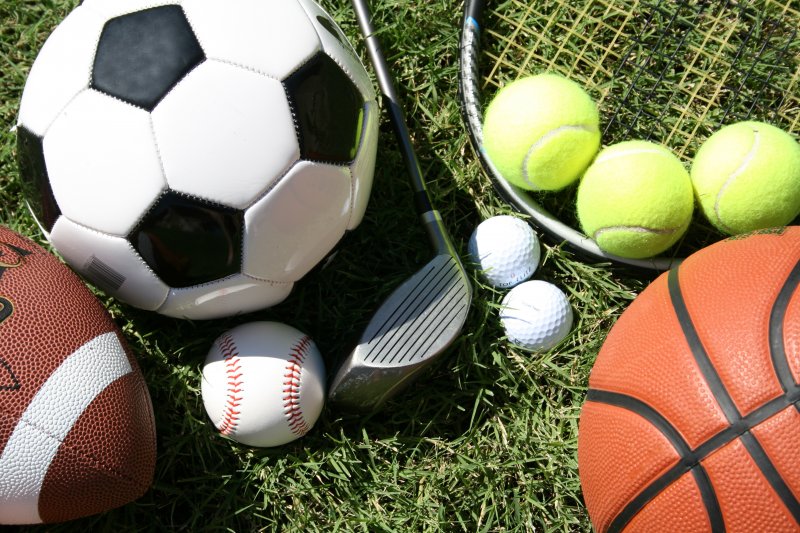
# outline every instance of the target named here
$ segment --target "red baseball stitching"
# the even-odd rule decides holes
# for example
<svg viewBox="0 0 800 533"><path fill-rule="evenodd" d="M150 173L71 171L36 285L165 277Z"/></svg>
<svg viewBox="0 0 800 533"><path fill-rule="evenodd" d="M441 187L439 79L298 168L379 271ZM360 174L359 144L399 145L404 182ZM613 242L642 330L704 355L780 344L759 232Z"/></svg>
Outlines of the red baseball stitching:
<svg viewBox="0 0 800 533"><path fill-rule="evenodd" d="M308 336L304 336L291 348L284 374L283 389L283 399L284 411L290 430L296 435L301 436L306 434L310 429L310 427L304 418L300 404L300 390L302 366L308 353L308 349L312 341Z"/></svg>
<svg viewBox="0 0 800 533"><path fill-rule="evenodd" d="M241 392L243 391L241 377L242 376L239 354L232 336L226 333L220 342L220 348L222 352L225 363L226 381L227 386L226 389L227 399L226 404L219 427L220 432L224 435L231 435L235 433L238 426L240 415L239 407L242 399Z"/></svg>

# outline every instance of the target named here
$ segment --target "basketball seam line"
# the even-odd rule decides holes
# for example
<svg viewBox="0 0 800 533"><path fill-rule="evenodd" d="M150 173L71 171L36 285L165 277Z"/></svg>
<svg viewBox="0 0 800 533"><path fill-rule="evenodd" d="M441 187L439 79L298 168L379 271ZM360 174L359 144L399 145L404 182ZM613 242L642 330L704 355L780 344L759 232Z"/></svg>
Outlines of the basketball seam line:
<svg viewBox="0 0 800 533"><path fill-rule="evenodd" d="M784 341L784 330L783 325L788 305L800 282L800 262L798 262L790 273L779 293L770 314L769 325L769 340L770 352L773 368L784 392L788 392L798 386L794 380L785 350Z"/></svg>
<svg viewBox="0 0 800 533"><path fill-rule="evenodd" d="M742 435L741 440L753 460L762 474L778 496L786 508L792 515L796 523L800 525L800 504L793 494L791 490L781 476L761 444L752 433L749 431Z"/></svg>
<svg viewBox="0 0 800 533"><path fill-rule="evenodd" d="M795 389L784 395L779 396L761 406L744 417L736 424L730 425L717 433L693 449L688 446L674 427L659 413L649 405L631 396L620 393L598 389L589 389L587 396L588 401L616 406L636 414L644 418L656 428L660 430L662 424L668 424L670 429L666 432L661 431L667 439L674 442L667 433L670 432L678 436L682 444L675 447L677 452L681 452L681 447L687 450L689 455L681 457L688 459L695 458L700 461L706 458L714 452L752 429L769 418L794 405L800 413L800 386ZM647 413L655 413L657 420L650 418Z"/></svg>
<svg viewBox="0 0 800 533"><path fill-rule="evenodd" d="M748 425L736 406L704 348L697 332L683 296L679 280L680 267L670 270L668 277L669 292L673 306L684 334L697 363L715 399L722 409L732 428L741 428L737 432L761 473L792 515L796 523L800 525L800 503L784 483L771 460L750 432L756 424ZM772 351L776 344L783 345L782 323L776 325L773 320L784 316L785 309L797 284L797 278L800 261L793 268L788 278L784 283L770 311L770 321L768 326L770 358L773 363L773 370L778 378L784 391L783 398L788 393L784 379L790 380L793 390L796 386L789 370L789 376L780 376L781 371L776 365L781 355L785 361L785 352L781 349L780 355ZM788 371L788 360L785 367Z"/></svg>
<svg viewBox="0 0 800 533"><path fill-rule="evenodd" d="M695 328L681 291L679 279L680 266L669 271L668 276L668 289L671 302L678 319L680 326L695 360L712 394L722 410L730 425L741 420L742 416L710 359Z"/></svg>
<svg viewBox="0 0 800 533"><path fill-rule="evenodd" d="M608 533L620 531L649 503L667 487L687 472L697 470L703 471L693 475L702 497L713 531L724 531L724 526L720 529L713 527L723 523L721 514L717 515L719 508L717 499L701 461L706 456L697 453L697 449L692 449L673 425L653 407L642 401L629 395L597 389L589 389L586 400L615 406L638 415L646 420L670 442L680 458L678 462L660 476L649 483L618 512L607 528Z"/></svg>
<svg viewBox="0 0 800 533"><path fill-rule="evenodd" d="M800 412L800 386L789 393L779 396L749 414L736 424L730 425L693 449L689 448L679 433L666 418L646 403L629 395L598 389L588 389L587 401L616 406L642 417L674 444L680 460L659 477L655 479L621 510L609 526L608 531L621 531L633 517L657 495L682 475L696 468L703 468L701 462L717 450L739 438L744 438L754 427L792 405ZM713 489L709 486L709 497L716 501ZM698 488L703 496L703 487L698 481ZM709 516L713 524L713 515ZM712 509L706 509L711 514ZM663 430L664 425L669 429ZM775 468L770 464L769 468Z"/></svg>
<svg viewBox="0 0 800 533"><path fill-rule="evenodd" d="M704 481L708 479L700 462L713 452L733 441L740 438L762 474L798 523L800 523L800 504L786 484L762 447L751 431L757 425L793 405L800 413L800 385L794 382L783 344L783 321L788 304L800 280L800 260L795 266L782 287L770 313L769 334L770 353L775 371L785 392L743 417L736 409L736 419L728 421L730 425L692 450L677 430L663 415L647 404L629 395L595 389L589 389L586 400L614 405L642 416L669 440L680 456L681 460L661 476L654 480L621 510L609 526L608 531L619 531L651 500L685 472L703 469ZM687 335L687 339L694 354L698 355L694 348L699 347L707 363L712 365L701 345L682 297L677 277L677 268L669 272L669 291L684 334L693 335L696 345ZM722 520L721 515L716 517L719 505L710 482L707 487L694 474L714 531L715 520ZM720 379L719 383L725 396L732 401ZM707 381L716 399L720 399L706 376ZM712 366L712 377L720 378ZM702 371L702 360L696 360ZM724 522L717 522L722 526L720 530L724 530ZM704 492L704 488L709 489L710 495Z"/></svg>
<svg viewBox="0 0 800 533"><path fill-rule="evenodd" d="M712 532L724 532L726 529L723 514L720 504L708 473L704 467L698 463L698 465L690 470L698 487L711 527Z"/></svg>

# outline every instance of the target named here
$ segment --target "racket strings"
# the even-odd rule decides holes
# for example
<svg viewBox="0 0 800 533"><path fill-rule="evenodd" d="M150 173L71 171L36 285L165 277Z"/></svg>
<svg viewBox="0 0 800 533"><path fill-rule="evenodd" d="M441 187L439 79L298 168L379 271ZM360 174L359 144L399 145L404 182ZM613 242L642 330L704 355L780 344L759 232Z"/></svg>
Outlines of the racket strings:
<svg viewBox="0 0 800 533"><path fill-rule="evenodd" d="M648 139L665 144L685 159L692 157L700 143L721 125L750 117L768 121L797 134L800 127L798 87L800 47L797 36L800 14L791 4L772 0L748 3L728 1L627 1L610 0L541 2L517 1L505 2L487 14L487 46L481 60L485 74L481 91L490 94L507 81L532 73L554 70L585 85L598 103L604 127L603 143L609 144L630 138Z"/></svg>
<svg viewBox="0 0 800 533"><path fill-rule="evenodd" d="M486 25L488 36L487 41L492 44L485 52L491 66L483 71L487 72L482 89L490 91L499 87L503 82L523 75L546 70L554 70L568 76L575 74L586 81L598 78L609 78L613 72L606 66L618 60L618 47L609 45L596 37L597 33L604 32L624 36L630 12L616 8L613 2L585 2L575 5L565 2L516 2L504 3L505 9L492 11Z"/></svg>
<svg viewBox="0 0 800 533"><path fill-rule="evenodd" d="M680 126L662 140L682 156L692 156L701 142L721 125L752 117L774 123L791 131L796 131L797 112L793 118L787 112L786 102L797 98L796 83L798 72L797 56L791 57L789 50L797 34L796 26L799 20L796 12L793 29L785 15L764 17L749 4L728 3L711 3L699 10L693 30L697 37L689 41L682 63L676 64L685 70L682 77L672 84L680 93L676 101L680 106L671 106ZM779 85L772 82L777 79L783 80Z"/></svg>
<svg viewBox="0 0 800 533"><path fill-rule="evenodd" d="M482 151L482 108L504 84L523 76L548 71L560 73L584 86L599 105L603 146L631 139L644 139L667 145L688 165L702 142L723 125L746 119L767 121L796 136L800 135L800 4L795 0L516 0L500 0L483 10L483 0L465 0L465 24L463 28L459 88L467 128L482 164L503 198L533 219L536 225L557 242L567 241L576 250L596 259L605 255L580 232L574 206L575 186L556 192L528 192L509 185ZM670 257L682 257L722 237L697 213L685 239L669 252ZM667 256L647 262L615 261L663 270L672 264Z"/></svg>

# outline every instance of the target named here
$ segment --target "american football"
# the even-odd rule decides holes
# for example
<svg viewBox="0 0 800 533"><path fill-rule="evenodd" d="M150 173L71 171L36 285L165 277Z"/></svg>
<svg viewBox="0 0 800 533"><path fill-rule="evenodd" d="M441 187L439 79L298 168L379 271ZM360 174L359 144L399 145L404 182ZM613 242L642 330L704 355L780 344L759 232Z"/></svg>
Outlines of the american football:
<svg viewBox="0 0 800 533"><path fill-rule="evenodd" d="M0 225L0 475L0 524L25 524L59 522L102 512L133 501L147 491L153 481L156 453L155 428L149 392L139 368L116 325L101 304L77 276L52 255L33 242Z"/></svg>
<svg viewBox="0 0 800 533"><path fill-rule="evenodd" d="M17 133L19 166L29 204L41 228L68 264L98 287L133 306L171 316L194 319L218 318L268 307L285 299L297 281L328 255L344 235L361 223L370 194L377 147L378 108L372 84L361 62L336 23L312 0L243 0L233 3L190 0L113 2L86 0L68 15L47 39L29 73L20 103Z"/></svg>

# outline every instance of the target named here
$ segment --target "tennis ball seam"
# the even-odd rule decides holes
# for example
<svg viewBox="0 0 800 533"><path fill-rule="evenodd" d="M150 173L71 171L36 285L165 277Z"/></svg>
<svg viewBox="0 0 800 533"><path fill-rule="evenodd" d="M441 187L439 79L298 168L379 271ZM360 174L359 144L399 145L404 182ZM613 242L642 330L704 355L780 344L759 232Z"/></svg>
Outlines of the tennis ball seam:
<svg viewBox="0 0 800 533"><path fill-rule="evenodd" d="M608 155L600 154L593 164L595 165L607 162L618 158L645 154L655 154L670 161L674 161L674 157L670 153L666 153L662 150L655 148L637 148L625 151L618 151Z"/></svg>
<svg viewBox="0 0 800 533"><path fill-rule="evenodd" d="M665 235L672 234L680 230L683 226L664 228L659 228L657 229L640 226L614 225L616 226L606 226L598 229L593 232L592 237L594 240L598 240L600 236L608 232L621 231L631 231L639 233L645 233L659 235Z"/></svg>
<svg viewBox="0 0 800 533"><path fill-rule="evenodd" d="M590 125L574 124L560 126L547 132L536 140L527 151L522 163L522 176L526 183L538 189L532 179L528 172L529 161L536 151L539 148L552 138L566 131L583 131L589 133L593 133L596 129Z"/></svg>
<svg viewBox="0 0 800 533"><path fill-rule="evenodd" d="M631 231L639 233L647 233L657 235L665 235L672 234L682 229L684 224L676 227L658 228L649 228L644 226L624 225L613 225L599 228L592 233L592 238L596 240L605 233L616 231ZM625 151L616 152L612 154L598 157L595 164L608 162L617 158L645 154L655 154L670 161L674 161L672 155L656 148L651 148L638 148Z"/></svg>
<svg viewBox="0 0 800 533"><path fill-rule="evenodd" d="M754 141L750 149L738 167L728 176L723 184L718 191L715 197L715 201L713 210L719 226L728 233L735 233L732 229L723 222L720 211L720 204L725 191L732 185L737 178L747 170L747 167L754 158L761 141L761 136L759 131L754 128L750 128L754 135Z"/></svg>

